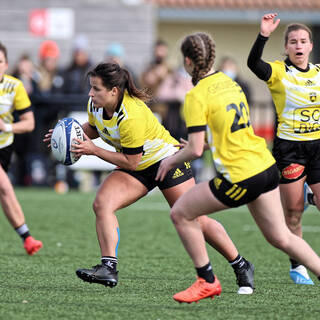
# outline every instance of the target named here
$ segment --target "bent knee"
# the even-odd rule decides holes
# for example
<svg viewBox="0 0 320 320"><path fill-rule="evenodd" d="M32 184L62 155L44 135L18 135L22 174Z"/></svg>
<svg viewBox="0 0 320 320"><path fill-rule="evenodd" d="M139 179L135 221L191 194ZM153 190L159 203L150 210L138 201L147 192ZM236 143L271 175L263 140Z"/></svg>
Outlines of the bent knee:
<svg viewBox="0 0 320 320"><path fill-rule="evenodd" d="M297 204L290 206L284 207L285 216L288 217L300 217L301 219L301 216L304 210L304 205L302 202L301 204Z"/></svg>
<svg viewBox="0 0 320 320"><path fill-rule="evenodd" d="M109 200L111 199L105 199L107 198L102 199L102 198L97 196L92 204L93 210L96 215L97 216L106 214L108 211L112 211L112 207L110 202Z"/></svg>
<svg viewBox="0 0 320 320"><path fill-rule="evenodd" d="M214 231L217 235L217 233L225 232L225 230L221 223L220 224L217 220L207 217L209 216L204 215L199 217L198 216L197 220L200 225L201 229L204 232L202 233L212 232L214 229Z"/></svg>
<svg viewBox="0 0 320 320"><path fill-rule="evenodd" d="M191 221L196 219L198 222L199 218L196 214L180 205L174 205L171 209L170 213L170 217L173 223L176 224L183 221Z"/></svg>
<svg viewBox="0 0 320 320"><path fill-rule="evenodd" d="M171 209L170 213L170 217L173 223L175 224L180 223L178 222L185 218L183 214L183 212L179 207L173 206Z"/></svg>
<svg viewBox="0 0 320 320"><path fill-rule="evenodd" d="M271 237L273 236L267 237L267 241L273 246L281 250L287 251L286 250L290 245L290 239L289 235L285 236L281 235L283 236L277 236Z"/></svg>
<svg viewBox="0 0 320 320"><path fill-rule="evenodd" d="M286 213L285 219L287 225L292 232L301 228L302 218L302 214L297 212L288 212L290 213Z"/></svg>

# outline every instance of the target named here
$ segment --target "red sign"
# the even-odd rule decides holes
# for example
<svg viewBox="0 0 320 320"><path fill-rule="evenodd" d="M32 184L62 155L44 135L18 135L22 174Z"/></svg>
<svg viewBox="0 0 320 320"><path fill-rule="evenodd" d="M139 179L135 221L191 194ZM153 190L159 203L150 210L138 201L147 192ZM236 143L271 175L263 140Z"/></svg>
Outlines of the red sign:
<svg viewBox="0 0 320 320"><path fill-rule="evenodd" d="M29 29L30 33L36 36L46 36L48 31L48 17L47 10L45 9L34 9L36 10L31 10L29 16Z"/></svg>

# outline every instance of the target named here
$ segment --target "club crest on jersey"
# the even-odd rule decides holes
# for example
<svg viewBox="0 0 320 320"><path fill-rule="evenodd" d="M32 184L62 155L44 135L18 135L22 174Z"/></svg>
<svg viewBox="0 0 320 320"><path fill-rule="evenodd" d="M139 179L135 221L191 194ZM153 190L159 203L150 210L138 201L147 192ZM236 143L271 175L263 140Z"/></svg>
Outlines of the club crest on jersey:
<svg viewBox="0 0 320 320"><path fill-rule="evenodd" d="M315 102L317 97L317 96L316 92L311 92L310 91L309 96L311 102Z"/></svg>

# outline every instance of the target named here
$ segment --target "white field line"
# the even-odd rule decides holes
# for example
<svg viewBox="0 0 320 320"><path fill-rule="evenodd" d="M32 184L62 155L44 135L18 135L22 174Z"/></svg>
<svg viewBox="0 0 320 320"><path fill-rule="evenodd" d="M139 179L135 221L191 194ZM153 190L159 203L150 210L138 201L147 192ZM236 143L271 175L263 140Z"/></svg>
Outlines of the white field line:
<svg viewBox="0 0 320 320"><path fill-rule="evenodd" d="M313 226L303 225L302 228L303 232L310 233L320 233L320 226ZM248 232L260 231L256 225L243 225L243 231Z"/></svg>

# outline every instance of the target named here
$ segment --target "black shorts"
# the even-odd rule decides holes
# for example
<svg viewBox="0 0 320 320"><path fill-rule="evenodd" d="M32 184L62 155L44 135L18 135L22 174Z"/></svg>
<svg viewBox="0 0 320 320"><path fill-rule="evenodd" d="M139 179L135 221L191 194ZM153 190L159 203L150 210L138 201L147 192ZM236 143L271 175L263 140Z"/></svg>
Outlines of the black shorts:
<svg viewBox="0 0 320 320"><path fill-rule="evenodd" d="M193 175L190 163L186 162L179 166L170 170L165 177L163 181L156 181L155 178L161 161L158 162L143 170L138 171L134 171L118 168L116 170L122 171L127 173L134 177L138 180L150 191L158 186L160 190L167 189L182 183L194 177Z"/></svg>
<svg viewBox="0 0 320 320"><path fill-rule="evenodd" d="M219 173L216 177L209 181L209 186L212 192L216 198L224 204L230 207L237 207L251 202L257 198L263 193L265 193L274 189L278 186L279 182L279 176L277 168L275 164L270 167L262 172L248 179L233 184L226 179Z"/></svg>
<svg viewBox="0 0 320 320"><path fill-rule="evenodd" d="M11 158L13 151L13 146L12 144L4 148L0 149L0 163L3 169L7 172L9 168Z"/></svg>
<svg viewBox="0 0 320 320"><path fill-rule="evenodd" d="M307 183L312 184L320 182L320 140L306 141L293 141L277 138L274 141L273 154L276 160L278 168L280 172L280 183L285 184L297 181L307 175Z"/></svg>

